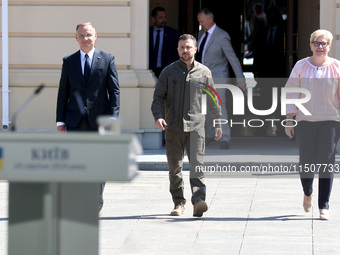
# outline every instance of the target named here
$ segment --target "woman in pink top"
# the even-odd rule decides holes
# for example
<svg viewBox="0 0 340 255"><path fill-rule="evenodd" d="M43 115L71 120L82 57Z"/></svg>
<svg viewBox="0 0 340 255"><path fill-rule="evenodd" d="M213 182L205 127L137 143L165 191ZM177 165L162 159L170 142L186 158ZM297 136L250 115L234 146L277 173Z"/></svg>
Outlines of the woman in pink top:
<svg viewBox="0 0 340 255"><path fill-rule="evenodd" d="M314 172L319 171L319 182L318 205L320 213L320 219L325 220L329 219L329 201L333 182L334 172L339 171L339 165L335 165L335 155L336 147L340 134L340 61L328 56L330 50L333 37L329 31L325 30L317 30L311 34L310 41L310 47L313 55L297 62L292 71L288 81L285 87L299 87L309 90L311 94L311 99L303 105L312 115L306 115L302 112L294 105L287 105L287 119L291 119L296 118L297 124L294 128L294 121L287 122L285 130L286 134L291 138L296 135L299 147L299 163L300 177L304 193L303 206L305 211L308 212L312 209L312 203ZM291 98L299 98L304 96L298 93L291 93L286 97Z"/></svg>

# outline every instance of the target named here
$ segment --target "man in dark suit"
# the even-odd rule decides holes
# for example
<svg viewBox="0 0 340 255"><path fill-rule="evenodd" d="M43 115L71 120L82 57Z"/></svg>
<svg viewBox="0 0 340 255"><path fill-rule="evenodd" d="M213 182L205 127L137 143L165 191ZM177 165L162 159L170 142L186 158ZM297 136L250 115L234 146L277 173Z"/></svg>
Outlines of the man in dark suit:
<svg viewBox="0 0 340 255"><path fill-rule="evenodd" d="M284 36L284 23L281 12L277 8L273 7L267 10L266 9L266 14L268 26L260 30L258 39L255 43L255 52L254 61L255 77L266 78L275 78L279 77L281 78L286 76L285 60L284 43L285 45Z"/></svg>
<svg viewBox="0 0 340 255"><path fill-rule="evenodd" d="M118 118L120 105L120 92L117 73L114 56L99 50L94 47L97 36L95 29L91 23L87 23L77 24L75 37L79 45L80 50L73 54L64 58L58 93L56 117L58 134L68 131L97 131L98 127L97 122L97 117L101 115L106 115ZM99 208L103 207L103 200L102 195L104 187L104 182L101 187L101 199Z"/></svg>
<svg viewBox="0 0 340 255"><path fill-rule="evenodd" d="M152 10L151 14L151 18L153 25L149 29L149 68L154 72L156 77L158 78L161 72L165 67L178 59L178 54L177 50L178 42L178 31L166 25L167 18L166 15L166 10L162 7L157 7Z"/></svg>
<svg viewBox="0 0 340 255"><path fill-rule="evenodd" d="M278 88L278 94L277 98L280 98L280 93L281 89L286 83L286 67L285 44L285 37L284 39L285 29L282 14L279 9L275 7L272 7L266 11L268 26L260 31L258 39L255 43L254 54L254 75L257 82L257 86L260 90L260 96L257 101L254 100L255 108L263 110L270 109L272 105L272 88ZM281 108L279 102L277 108L272 116L262 116L263 120L270 118L274 118L283 120L285 116L281 116ZM284 129L280 124L277 128L276 135L285 135ZM261 128L258 134L262 133L267 134L267 128Z"/></svg>
<svg viewBox="0 0 340 255"><path fill-rule="evenodd" d="M120 92L117 73L114 56L99 50L94 47L97 36L95 29L91 23L87 22L82 24L77 25L75 37L81 49L73 54L64 58L63 63L57 102L57 130L59 133L67 131L96 131L98 127L96 120L99 115L109 115L115 117L119 116L120 98Z"/></svg>

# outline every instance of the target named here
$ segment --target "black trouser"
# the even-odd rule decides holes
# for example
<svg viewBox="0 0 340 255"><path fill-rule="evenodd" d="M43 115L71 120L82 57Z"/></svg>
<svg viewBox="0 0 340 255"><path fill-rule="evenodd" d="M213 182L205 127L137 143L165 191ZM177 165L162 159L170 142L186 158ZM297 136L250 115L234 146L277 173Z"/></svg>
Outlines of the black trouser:
<svg viewBox="0 0 340 255"><path fill-rule="evenodd" d="M84 132L94 132L98 131L98 128L94 128L90 127L89 120L88 122L88 117L86 114L82 116L77 126L75 127L66 127L67 131Z"/></svg>
<svg viewBox="0 0 340 255"><path fill-rule="evenodd" d="M319 186L318 203L319 209L329 209L329 201L332 188L335 165L334 167L335 159L336 146L340 136L340 123L335 121L322 121L316 122L300 121L295 129L297 139L299 147L299 157L300 177L304 193L306 196L310 196L313 192L313 185L314 175L316 171L319 171Z"/></svg>
<svg viewBox="0 0 340 255"><path fill-rule="evenodd" d="M98 130L99 129L90 127L88 119L88 117L85 113L85 116L84 114L76 127L66 127L66 130L69 132L97 132ZM105 185L105 181L104 183L101 183L100 196L101 194L101 202L103 199L103 197L102 197Z"/></svg>

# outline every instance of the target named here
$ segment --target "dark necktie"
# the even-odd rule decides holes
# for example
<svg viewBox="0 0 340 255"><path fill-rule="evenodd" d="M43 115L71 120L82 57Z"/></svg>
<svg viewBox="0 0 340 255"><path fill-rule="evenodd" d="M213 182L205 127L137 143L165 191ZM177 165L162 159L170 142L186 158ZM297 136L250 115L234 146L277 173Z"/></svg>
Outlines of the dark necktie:
<svg viewBox="0 0 340 255"><path fill-rule="evenodd" d="M91 71L89 62L90 60L88 54L85 54L85 59L86 57L84 68L84 77L86 82L87 82L90 75L90 71Z"/></svg>
<svg viewBox="0 0 340 255"><path fill-rule="evenodd" d="M202 62L202 59L204 47L208 36L208 31L205 32L205 37L203 39L201 43L198 51L196 55L196 59L198 62Z"/></svg>
<svg viewBox="0 0 340 255"><path fill-rule="evenodd" d="M270 28L269 31L269 35L267 44L271 47L273 44L274 33L274 29L272 28Z"/></svg>
<svg viewBox="0 0 340 255"><path fill-rule="evenodd" d="M157 29L157 33L154 47L153 54L153 63L152 67L155 68L157 68L158 56L159 49L160 39L160 31L161 30Z"/></svg>

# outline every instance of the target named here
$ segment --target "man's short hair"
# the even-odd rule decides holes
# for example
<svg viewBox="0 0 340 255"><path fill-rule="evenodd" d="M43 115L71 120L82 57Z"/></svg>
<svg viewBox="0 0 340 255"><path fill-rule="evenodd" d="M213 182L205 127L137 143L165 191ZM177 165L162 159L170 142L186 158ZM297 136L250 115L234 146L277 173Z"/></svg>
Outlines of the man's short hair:
<svg viewBox="0 0 340 255"><path fill-rule="evenodd" d="M193 40L195 46L196 46L196 42L197 42L195 37L193 35L189 34L184 34L180 36L178 40L178 42L182 40L186 40L190 39Z"/></svg>
<svg viewBox="0 0 340 255"><path fill-rule="evenodd" d="M214 16L213 12L209 9L207 8L203 8L198 14L202 13L207 17L212 18L214 21Z"/></svg>
<svg viewBox="0 0 340 255"><path fill-rule="evenodd" d="M157 16L157 12L159 12L157 11L166 12L165 8L161 7L157 6L159 7L156 7L152 10L151 15L151 17L156 17Z"/></svg>
<svg viewBox="0 0 340 255"><path fill-rule="evenodd" d="M93 27L94 31L95 29L92 23L90 22L85 22L83 23L77 24L76 29L76 33L78 31L79 27L81 27L88 26L88 25Z"/></svg>

